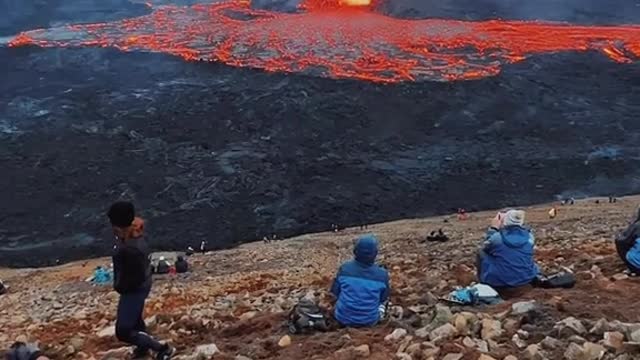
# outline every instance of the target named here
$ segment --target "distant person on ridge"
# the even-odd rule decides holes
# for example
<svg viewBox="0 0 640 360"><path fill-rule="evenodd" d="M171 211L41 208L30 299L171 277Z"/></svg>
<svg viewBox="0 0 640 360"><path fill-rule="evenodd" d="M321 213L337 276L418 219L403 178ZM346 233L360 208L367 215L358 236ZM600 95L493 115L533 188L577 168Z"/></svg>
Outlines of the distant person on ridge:
<svg viewBox="0 0 640 360"><path fill-rule="evenodd" d="M107 215L110 220L116 240L115 253L113 257L114 275L114 289L121 295L118 305L115 332L119 340L135 346L134 358L146 358L150 349L157 353L156 360L170 360L176 349L166 344L161 343L146 333L146 328L143 317L144 306L152 285L149 249L143 237L144 223L142 219L135 216L135 209L133 204L129 202L116 202L110 208Z"/></svg>
<svg viewBox="0 0 640 360"><path fill-rule="evenodd" d="M177 273L185 273L189 271L189 267L188 263L184 258L183 256L178 256L176 261L175 264L175 268Z"/></svg>
<svg viewBox="0 0 640 360"><path fill-rule="evenodd" d="M156 273L159 274L168 274L170 269L170 265L169 263L164 256L160 256L157 263L156 268Z"/></svg>
<svg viewBox="0 0 640 360"><path fill-rule="evenodd" d="M635 218L629 226L621 233L616 238L616 248L620 257L627 267L629 275L640 275L640 208Z"/></svg>
<svg viewBox="0 0 640 360"><path fill-rule="evenodd" d="M372 326L378 323L384 313L384 309L389 296L390 289L388 272L374 263L378 253L378 239L373 235L365 235L357 240L354 250L355 259L344 263L339 269L332 286L331 291L337 300L335 307L335 318L341 325L351 327L361 327Z"/></svg>
<svg viewBox="0 0 640 360"><path fill-rule="evenodd" d="M487 233L483 247L478 253L477 266L479 282L494 287L495 289L520 287L531 283L539 273L539 269L534 259L534 237L530 230L524 226L525 212L521 210L511 210L498 213L492 221L491 226Z"/></svg>

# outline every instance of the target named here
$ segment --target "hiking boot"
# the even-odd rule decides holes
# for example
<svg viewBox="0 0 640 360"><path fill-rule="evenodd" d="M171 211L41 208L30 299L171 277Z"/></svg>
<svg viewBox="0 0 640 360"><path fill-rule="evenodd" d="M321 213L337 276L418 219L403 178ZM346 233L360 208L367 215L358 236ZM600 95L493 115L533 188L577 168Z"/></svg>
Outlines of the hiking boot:
<svg viewBox="0 0 640 360"><path fill-rule="evenodd" d="M633 271L629 269L626 270L622 273L630 277L637 277L640 275L634 271Z"/></svg>
<svg viewBox="0 0 640 360"><path fill-rule="evenodd" d="M168 360L172 358L176 351L176 349L171 346L167 344L165 344L162 350L157 354L156 359L157 360Z"/></svg>
<svg viewBox="0 0 640 360"><path fill-rule="evenodd" d="M135 348L133 352L132 360L143 359L147 359L147 358L149 355L149 349Z"/></svg>

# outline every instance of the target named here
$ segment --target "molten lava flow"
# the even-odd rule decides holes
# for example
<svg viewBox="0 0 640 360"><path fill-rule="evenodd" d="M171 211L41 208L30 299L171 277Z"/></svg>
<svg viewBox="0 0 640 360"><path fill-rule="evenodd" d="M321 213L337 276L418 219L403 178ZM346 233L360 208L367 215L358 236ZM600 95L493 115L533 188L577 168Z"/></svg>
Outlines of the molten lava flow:
<svg viewBox="0 0 640 360"><path fill-rule="evenodd" d="M341 0L340 3L345 6L364 7L371 5L371 0Z"/></svg>
<svg viewBox="0 0 640 360"><path fill-rule="evenodd" d="M353 8L345 9L340 0L307 0L303 3L304 13L290 14L251 9L247 0L233 0L228 2L188 7L166 6L155 8L151 15L108 23L77 25L25 32L13 39L9 46L36 45L46 47L114 47L124 51L148 51L169 53L190 60L219 61L233 66L259 68L269 71L296 72L339 78L352 78L380 82L475 79L498 74L503 64L521 61L534 54L564 51L599 51L614 61L623 63L640 60L640 26L578 26L556 23L493 20L480 22L429 19L425 20L403 20Z"/></svg>
<svg viewBox="0 0 640 360"><path fill-rule="evenodd" d="M372 0L305 0L300 4L300 8L307 11L321 11L341 9L356 7L364 8L368 7L372 5Z"/></svg>

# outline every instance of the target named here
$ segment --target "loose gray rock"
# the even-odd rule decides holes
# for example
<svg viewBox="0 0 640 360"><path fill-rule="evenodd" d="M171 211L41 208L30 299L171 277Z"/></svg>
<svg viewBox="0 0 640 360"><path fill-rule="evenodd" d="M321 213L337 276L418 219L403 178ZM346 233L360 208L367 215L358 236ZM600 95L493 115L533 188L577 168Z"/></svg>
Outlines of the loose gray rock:
<svg viewBox="0 0 640 360"><path fill-rule="evenodd" d="M587 331L581 321L573 317L568 317L559 322L554 326L554 330L555 330L559 337L564 338L568 337L572 335L581 335L586 333Z"/></svg>
<svg viewBox="0 0 640 360"><path fill-rule="evenodd" d="M530 300L532 301L520 302L512 304L512 308L511 313L513 315L523 315L527 313L536 309L537 305L535 300Z"/></svg>

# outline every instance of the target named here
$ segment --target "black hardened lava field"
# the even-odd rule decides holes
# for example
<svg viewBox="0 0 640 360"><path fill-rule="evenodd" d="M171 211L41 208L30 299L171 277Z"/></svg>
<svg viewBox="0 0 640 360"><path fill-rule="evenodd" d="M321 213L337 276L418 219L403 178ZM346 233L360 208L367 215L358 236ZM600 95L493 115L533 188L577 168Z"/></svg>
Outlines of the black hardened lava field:
<svg viewBox="0 0 640 360"><path fill-rule="evenodd" d="M0 205L0 265L33 266L110 253L112 243L104 211L116 199L133 199L147 221L150 243L157 249L183 249L207 240L210 248L223 248L273 235L280 237L329 229L335 223L347 226L441 213L527 204L559 198L640 192L640 0L570 0L518 1L499 0L383 1L351 0L171 1L0 0Z"/></svg>

